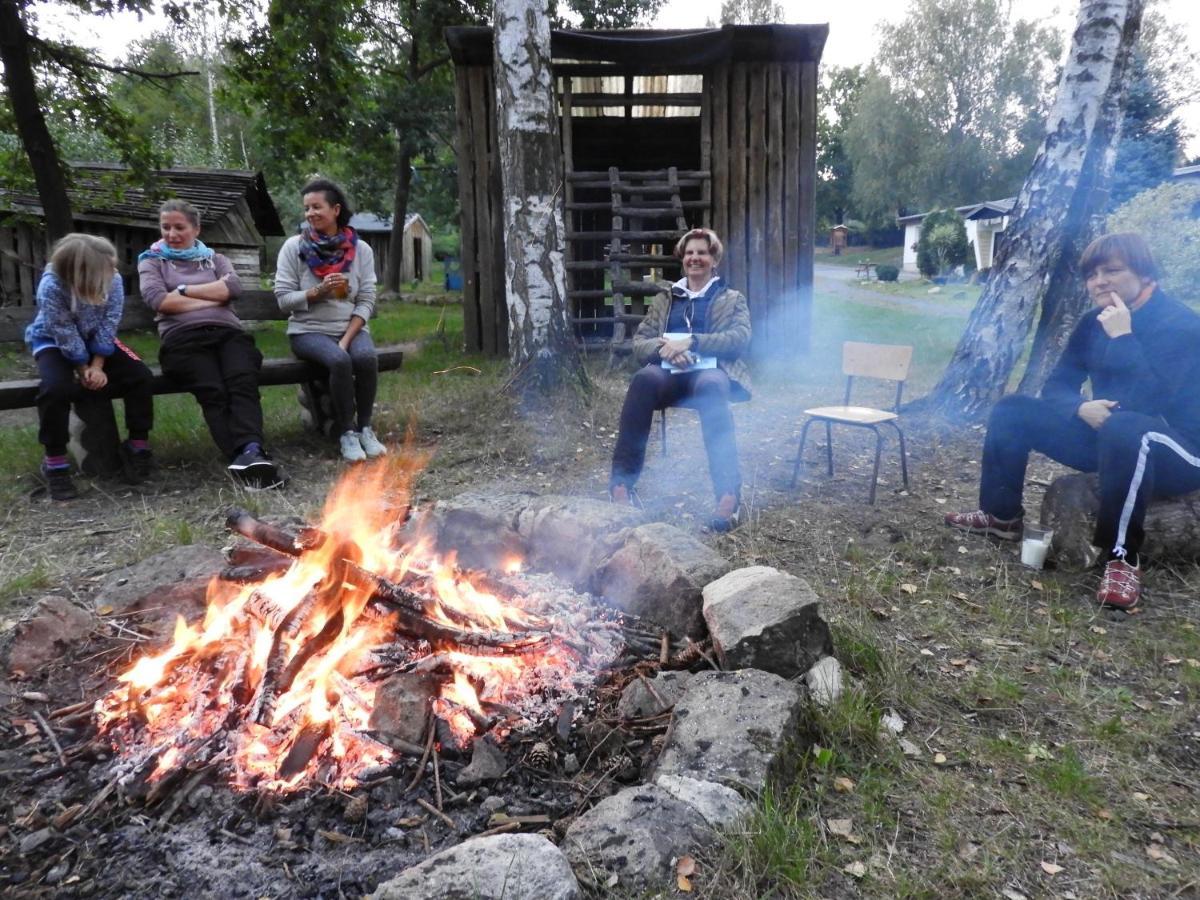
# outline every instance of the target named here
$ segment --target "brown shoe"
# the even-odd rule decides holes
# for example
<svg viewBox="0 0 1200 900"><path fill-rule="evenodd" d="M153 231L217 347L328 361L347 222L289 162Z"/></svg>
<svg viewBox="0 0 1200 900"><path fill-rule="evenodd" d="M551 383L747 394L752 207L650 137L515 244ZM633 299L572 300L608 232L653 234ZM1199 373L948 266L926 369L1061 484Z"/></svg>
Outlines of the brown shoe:
<svg viewBox="0 0 1200 900"><path fill-rule="evenodd" d="M720 497L709 524L710 529L715 532L724 533L735 529L740 523L740 501L736 494L727 493Z"/></svg>
<svg viewBox="0 0 1200 900"><path fill-rule="evenodd" d="M1009 520L1001 520L981 510L976 510L971 512L949 513L943 517L946 525L972 533L991 535L1005 541L1018 541L1022 538L1023 518L1019 517Z"/></svg>
<svg viewBox="0 0 1200 900"><path fill-rule="evenodd" d="M640 499L635 488L624 484L615 484L609 488L610 501L617 505L639 507L641 506Z"/></svg>
<svg viewBox="0 0 1200 900"><path fill-rule="evenodd" d="M1107 562L1097 595L1097 601L1101 606L1123 610L1131 610L1138 604L1141 592L1140 578L1141 574L1140 567L1130 565L1121 559L1114 559Z"/></svg>

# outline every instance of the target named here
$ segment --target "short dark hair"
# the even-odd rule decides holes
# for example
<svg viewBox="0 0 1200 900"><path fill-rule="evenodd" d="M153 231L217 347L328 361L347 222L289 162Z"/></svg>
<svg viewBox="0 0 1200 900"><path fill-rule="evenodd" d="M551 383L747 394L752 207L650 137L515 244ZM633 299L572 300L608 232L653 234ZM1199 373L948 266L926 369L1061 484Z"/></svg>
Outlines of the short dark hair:
<svg viewBox="0 0 1200 900"><path fill-rule="evenodd" d="M1140 277L1158 281L1160 276L1158 267L1145 240L1138 233L1126 232L1103 235L1091 242L1085 249L1080 257L1079 266L1084 279L1089 278L1101 265L1114 260L1120 261Z"/></svg>
<svg viewBox="0 0 1200 900"><path fill-rule="evenodd" d="M353 214L352 209L344 191L338 184L328 178L320 177L315 177L303 186L300 192L302 198L310 193L323 192L327 204L340 206L337 222L339 229L347 226Z"/></svg>

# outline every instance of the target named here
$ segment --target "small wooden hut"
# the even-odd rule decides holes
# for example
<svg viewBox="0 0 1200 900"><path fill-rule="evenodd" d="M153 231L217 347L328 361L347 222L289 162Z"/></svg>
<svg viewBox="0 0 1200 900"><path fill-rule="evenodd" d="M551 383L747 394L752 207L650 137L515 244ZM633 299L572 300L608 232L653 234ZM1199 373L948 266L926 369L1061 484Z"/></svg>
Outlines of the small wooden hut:
<svg viewBox="0 0 1200 900"><path fill-rule="evenodd" d="M808 347L814 235L817 66L829 31L826 25L733 26L699 31L554 31L551 46L561 113L562 157L546 163L562 169L567 235L568 303L580 344L620 350L628 341L660 279L681 277L670 250L685 228L703 225L714 228L727 246L719 271L731 285L747 294L754 323L755 352L795 353ZM507 352L507 319L491 29L470 27L447 29L447 40L456 69L457 136L466 337L469 348L498 355Z"/></svg>
<svg viewBox="0 0 1200 900"><path fill-rule="evenodd" d="M433 261L433 237L430 229L419 213L408 213L405 218L404 243L400 274L401 282L421 281L431 276ZM373 247L377 279L383 279L390 255L390 245L392 229L391 218L384 218L372 213L361 212L352 216L349 225L357 230L361 239Z"/></svg>
<svg viewBox="0 0 1200 900"><path fill-rule="evenodd" d="M156 192L123 186L124 166L105 163L72 163L70 196L77 230L106 237L115 245L128 294L137 294L136 256L159 238L158 208L165 199L177 197L193 204L200 210L203 242L228 257L239 275L255 287L261 270L260 256L265 236L283 236L283 227L260 172L198 168L172 168L155 171ZM37 196L0 190L0 306L33 304L35 287L46 262L48 249L45 231L38 219L43 213Z"/></svg>

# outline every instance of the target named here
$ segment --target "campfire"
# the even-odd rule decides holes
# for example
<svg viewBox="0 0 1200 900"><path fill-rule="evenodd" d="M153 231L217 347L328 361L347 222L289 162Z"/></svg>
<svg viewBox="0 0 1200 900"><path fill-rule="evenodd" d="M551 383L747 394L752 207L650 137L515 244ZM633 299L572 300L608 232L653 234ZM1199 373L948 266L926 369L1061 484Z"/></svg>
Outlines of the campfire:
<svg viewBox="0 0 1200 900"><path fill-rule="evenodd" d="M589 686L621 648L619 628L552 596L522 589L517 578L456 568L455 557L406 524L411 472L391 461L353 469L331 492L319 525L288 529L257 520L245 510L230 511L226 526L262 549L249 564L230 567L209 585L205 617L193 626L179 618L169 647L138 658L94 708L99 734L116 752L114 776L127 792L160 793L187 774L216 775L241 791L285 793L316 784L346 790L387 772L407 758L427 758L432 747L453 755L485 736L497 741L537 729ZM504 565L509 575L520 570L520 559Z"/></svg>

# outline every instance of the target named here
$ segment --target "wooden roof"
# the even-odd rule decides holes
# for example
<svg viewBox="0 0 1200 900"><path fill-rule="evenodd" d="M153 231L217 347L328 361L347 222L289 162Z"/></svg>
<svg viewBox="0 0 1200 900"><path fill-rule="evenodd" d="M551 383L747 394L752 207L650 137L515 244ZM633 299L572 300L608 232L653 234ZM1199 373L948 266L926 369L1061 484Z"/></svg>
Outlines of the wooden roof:
<svg viewBox="0 0 1200 900"><path fill-rule="evenodd" d="M158 208L165 199L178 198L190 202L200 210L202 227L214 226L241 201L246 201L257 230L263 236L284 234L282 223L267 190L262 173L246 170L177 167L155 171L157 190L149 192L140 187L124 187L121 178L127 167L111 163L71 162L73 184L69 189L74 218L78 220L110 223L158 230ZM43 208L37 195L0 190L0 206L41 217Z"/></svg>
<svg viewBox="0 0 1200 900"><path fill-rule="evenodd" d="M819 61L829 32L828 24L813 25L726 25L715 29L673 30L634 29L605 31L554 30L550 39L555 66L570 62L601 62L610 64L614 73L693 72L724 61L788 62ZM446 28L446 40L455 65L491 65L494 32L484 25Z"/></svg>

